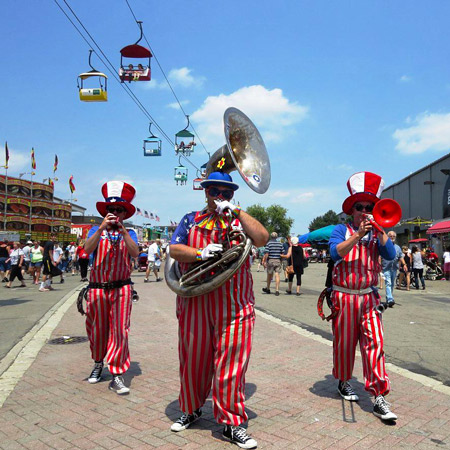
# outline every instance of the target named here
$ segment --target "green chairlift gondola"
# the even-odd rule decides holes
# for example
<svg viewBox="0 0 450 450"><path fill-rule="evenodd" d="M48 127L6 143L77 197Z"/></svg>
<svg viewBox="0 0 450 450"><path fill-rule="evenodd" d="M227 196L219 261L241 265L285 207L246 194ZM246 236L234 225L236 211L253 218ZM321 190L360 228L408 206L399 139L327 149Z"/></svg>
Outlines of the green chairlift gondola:
<svg viewBox="0 0 450 450"><path fill-rule="evenodd" d="M188 169L184 166L181 164L180 157L179 159L179 166L175 167L174 172L174 181L175 179L177 185L186 185L186 184L188 177Z"/></svg>
<svg viewBox="0 0 450 450"><path fill-rule="evenodd" d="M193 134L187 130L190 124L188 115L186 115L188 122L187 126L182 130L175 134L175 149L176 155L180 154L180 153L186 156L190 156L193 151L196 144L194 138L194 134Z"/></svg>

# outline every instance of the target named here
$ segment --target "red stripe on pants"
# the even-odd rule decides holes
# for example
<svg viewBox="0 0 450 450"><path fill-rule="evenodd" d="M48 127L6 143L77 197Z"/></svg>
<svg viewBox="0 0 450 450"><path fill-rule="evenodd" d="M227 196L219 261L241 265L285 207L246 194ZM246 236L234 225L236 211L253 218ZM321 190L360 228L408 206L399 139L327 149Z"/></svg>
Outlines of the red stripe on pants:
<svg viewBox="0 0 450 450"><path fill-rule="evenodd" d="M385 370L385 360L383 348L383 328L381 316L374 308L380 303L375 293L360 295L348 294L333 290L333 303L341 308L338 316L334 319L332 324L334 337L333 342L333 376L342 381L348 381L352 376L357 342L359 341L363 367L363 372L366 390L376 396L381 394L386 395L390 390L390 382Z"/></svg>
<svg viewBox="0 0 450 450"><path fill-rule="evenodd" d="M250 357L253 331L255 317L253 304L249 303L243 306L226 294L226 289L222 287L208 295L187 299L177 298L177 315L179 322L179 349L181 389L179 398L181 410L186 413L190 413L204 405L212 386L213 414L218 423L238 425L248 420L244 409L245 393L245 375Z"/></svg>
<svg viewBox="0 0 450 450"><path fill-rule="evenodd" d="M96 361L103 360L106 355L109 370L113 375L121 374L127 371L130 365L130 359L128 343L128 338L130 323L132 285L126 285L121 288L108 290L98 289L90 289L88 295L86 318L86 330L89 338L92 358Z"/></svg>

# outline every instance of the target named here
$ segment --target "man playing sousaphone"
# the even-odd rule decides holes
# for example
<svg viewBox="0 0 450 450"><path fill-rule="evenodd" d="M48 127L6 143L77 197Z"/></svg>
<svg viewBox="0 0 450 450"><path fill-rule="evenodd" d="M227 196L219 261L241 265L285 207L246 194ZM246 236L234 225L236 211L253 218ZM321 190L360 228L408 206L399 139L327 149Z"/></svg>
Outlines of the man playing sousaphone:
<svg viewBox="0 0 450 450"><path fill-rule="evenodd" d="M255 448L257 444L241 425L249 419L244 409L245 391L245 376L252 346L252 335L255 319L253 285L248 257L235 274L222 285L206 294L188 298L177 295L177 315L179 323L179 350L181 387L179 401L183 415L170 427L175 432L185 430L202 415L201 408L204 404L212 387L213 413L217 422L225 425L223 436L242 448ZM264 246L268 239L268 232L259 222L237 206L230 203L238 187L227 172L214 171L200 184L205 190L207 206L203 210L186 214L180 222L172 238L170 246L170 256L180 263L183 272L193 263L210 259L225 248L228 225L242 229L257 247Z"/></svg>

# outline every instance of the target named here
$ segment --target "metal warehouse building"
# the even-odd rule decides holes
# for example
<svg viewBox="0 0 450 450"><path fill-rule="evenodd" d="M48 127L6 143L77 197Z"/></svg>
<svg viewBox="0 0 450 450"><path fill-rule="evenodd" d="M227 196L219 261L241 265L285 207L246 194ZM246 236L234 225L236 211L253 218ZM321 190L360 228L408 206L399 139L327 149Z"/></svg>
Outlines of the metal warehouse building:
<svg viewBox="0 0 450 450"><path fill-rule="evenodd" d="M386 188L382 194L382 198L392 198L400 204L402 209L402 219L399 225L394 228L398 236L398 243L407 243L414 239L431 238L431 243L439 255L443 254L443 249L450 244L450 153Z"/></svg>

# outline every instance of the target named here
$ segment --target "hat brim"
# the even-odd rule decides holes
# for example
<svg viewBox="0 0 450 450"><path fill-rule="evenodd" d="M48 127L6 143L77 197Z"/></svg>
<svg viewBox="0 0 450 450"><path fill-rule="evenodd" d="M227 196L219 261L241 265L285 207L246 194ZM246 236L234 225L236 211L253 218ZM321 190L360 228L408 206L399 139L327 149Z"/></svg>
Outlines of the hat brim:
<svg viewBox="0 0 450 450"><path fill-rule="evenodd" d="M348 215L352 215L352 210L353 206L356 202L361 201L370 202L376 204L380 199L374 195L373 194L363 193L358 193L350 196L343 202L342 208L343 212L347 214Z"/></svg>
<svg viewBox="0 0 450 450"><path fill-rule="evenodd" d="M222 180L205 180L200 183L200 184L203 188L207 188L211 186L225 186L230 188L234 191L235 191L240 188L239 187L236 183L231 182Z"/></svg>
<svg viewBox="0 0 450 450"><path fill-rule="evenodd" d="M122 207L127 211L125 216L124 219L128 219L129 218L135 214L136 209L131 203L125 202L97 202L96 205L97 210L103 218L104 217L105 217L107 213L106 209L108 205L109 206L113 205Z"/></svg>

